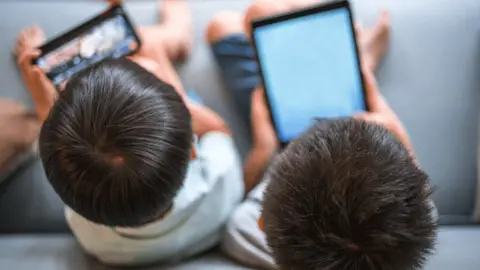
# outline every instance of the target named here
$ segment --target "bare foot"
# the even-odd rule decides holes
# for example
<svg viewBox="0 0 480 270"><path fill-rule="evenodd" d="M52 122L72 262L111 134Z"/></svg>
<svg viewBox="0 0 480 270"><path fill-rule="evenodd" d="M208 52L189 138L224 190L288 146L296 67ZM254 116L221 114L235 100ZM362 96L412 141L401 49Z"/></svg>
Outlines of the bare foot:
<svg viewBox="0 0 480 270"><path fill-rule="evenodd" d="M390 33L390 17L388 12L383 11L374 27L370 29L366 29L357 26L356 29L358 40L360 50L363 63L366 67L373 71L375 71L383 57L387 49L389 41Z"/></svg>
<svg viewBox="0 0 480 270"><path fill-rule="evenodd" d="M168 54L173 56L174 60L181 61L185 60L190 54L193 41L192 26L192 17L190 9L186 0L160 0L160 12L162 25L166 31L171 31L173 40L177 40L175 46L167 46L169 50Z"/></svg>
<svg viewBox="0 0 480 270"><path fill-rule="evenodd" d="M56 97L56 91L54 86L38 66L32 65L32 59L38 57L42 53L37 49L45 40L44 32L37 26L34 26L23 29L18 36L14 49L15 53L17 56L19 68L23 78L24 82L31 94L36 106L37 115L41 121L45 119Z"/></svg>

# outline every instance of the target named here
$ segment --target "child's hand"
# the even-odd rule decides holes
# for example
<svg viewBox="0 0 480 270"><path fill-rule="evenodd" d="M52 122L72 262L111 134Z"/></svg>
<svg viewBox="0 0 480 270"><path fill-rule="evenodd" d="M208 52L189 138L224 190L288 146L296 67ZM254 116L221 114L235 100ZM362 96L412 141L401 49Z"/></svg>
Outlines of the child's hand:
<svg viewBox="0 0 480 270"><path fill-rule="evenodd" d="M271 121L270 114L266 105L263 89L258 88L253 91L251 101L251 115L252 129L254 144L254 148L260 149L271 154L278 148L278 141Z"/></svg>
<svg viewBox="0 0 480 270"><path fill-rule="evenodd" d="M193 130L196 135L200 137L209 132L216 131L226 133L230 135L231 133L228 127L222 118L215 112L209 108L203 105L187 100L186 102L192 118L192 124Z"/></svg>
<svg viewBox="0 0 480 270"><path fill-rule="evenodd" d="M244 166L244 174L245 188L246 192L250 191L262 179L263 173L269 162L272 156L275 152L278 146L278 142L276 136L265 101L263 90L264 89L258 88L253 91L251 99L251 111L252 133L254 144L247 157Z"/></svg>
<svg viewBox="0 0 480 270"><path fill-rule="evenodd" d="M18 64L22 71L23 80L31 94L33 99L34 100L38 118L43 122L46 118L57 97L57 92L54 85L42 70L37 66L32 64L32 59L40 56L41 52L37 49L32 51L27 51L19 55Z"/></svg>
<svg viewBox="0 0 480 270"><path fill-rule="evenodd" d="M402 142L407 149L413 153L412 146L408 137L408 134L403 124L395 113L390 107L388 103L378 89L373 73L368 69L364 69L363 74L365 82L367 103L369 107L369 112L362 113L355 116L356 118L375 123L383 126L391 132L396 135L398 139Z"/></svg>

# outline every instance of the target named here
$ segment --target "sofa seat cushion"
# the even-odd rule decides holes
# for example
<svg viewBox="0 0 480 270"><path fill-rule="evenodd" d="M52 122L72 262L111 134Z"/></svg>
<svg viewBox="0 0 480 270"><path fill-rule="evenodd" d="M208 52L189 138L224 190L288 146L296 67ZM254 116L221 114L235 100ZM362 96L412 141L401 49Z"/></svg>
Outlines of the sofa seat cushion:
<svg viewBox="0 0 480 270"><path fill-rule="evenodd" d="M469 270L480 269L480 226L476 227L441 227L438 234L438 241L435 255L430 258L425 269L430 270L438 269L439 270L446 269L444 270L456 269Z"/></svg>
<svg viewBox="0 0 480 270"><path fill-rule="evenodd" d="M102 265L83 253L80 247L72 236L67 234L56 234L52 235L21 235L17 236L13 235L0 237L0 269L16 269L21 270L25 269L48 270L106 270L115 268L107 267ZM165 269L172 270L233 270L250 269L238 265L226 258L218 252L213 251L194 259L190 260L178 265L160 266L155 266L139 268L145 270L161 270Z"/></svg>

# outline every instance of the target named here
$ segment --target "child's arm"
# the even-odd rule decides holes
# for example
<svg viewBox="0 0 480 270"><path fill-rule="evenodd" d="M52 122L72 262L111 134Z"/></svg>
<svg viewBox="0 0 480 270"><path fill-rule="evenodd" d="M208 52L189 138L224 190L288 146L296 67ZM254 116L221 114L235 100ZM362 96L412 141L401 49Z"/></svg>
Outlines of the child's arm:
<svg viewBox="0 0 480 270"><path fill-rule="evenodd" d="M277 149L278 143L270 118L269 113L264 98L263 90L257 88L252 94L252 104L251 108L252 129L254 144L248 155L248 156L244 164L244 174L245 190L247 194L252 188L256 186L261 179L264 172L272 156Z"/></svg>
<svg viewBox="0 0 480 270"><path fill-rule="evenodd" d="M262 177L265 170L268 164L273 153L272 151L263 149L259 147L254 146L249 152L246 160L244 163L244 174L245 190L246 194L256 186Z"/></svg>
<svg viewBox="0 0 480 270"><path fill-rule="evenodd" d="M37 66L32 64L32 59L37 57L42 53L38 50L24 52L24 54L19 56L18 64L24 81L33 98L38 119L42 122L46 119L57 97L57 93L55 87L42 70Z"/></svg>
<svg viewBox="0 0 480 270"><path fill-rule="evenodd" d="M192 119L192 125L194 133L200 138L207 133L215 131L231 135L231 132L224 120L215 112L209 108L205 106L191 101L187 101L187 105L189 109Z"/></svg>

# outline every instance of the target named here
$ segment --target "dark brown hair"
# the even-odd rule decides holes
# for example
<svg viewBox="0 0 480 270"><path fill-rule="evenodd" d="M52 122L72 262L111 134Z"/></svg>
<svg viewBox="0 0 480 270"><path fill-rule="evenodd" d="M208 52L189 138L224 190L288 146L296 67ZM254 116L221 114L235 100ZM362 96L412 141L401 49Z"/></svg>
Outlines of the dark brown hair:
<svg viewBox="0 0 480 270"><path fill-rule="evenodd" d="M299 138L290 144L274 161L269 171L271 181L266 190L263 213L264 222L268 243L272 250L274 258L281 269L364 270L382 269L395 270L420 269L433 250L436 237L436 222L433 212L428 185L428 177L417 165L403 145L391 134L382 127L351 119L320 121Z"/></svg>
<svg viewBox="0 0 480 270"><path fill-rule="evenodd" d="M70 80L51 111L41 131L40 140L40 153L48 179L55 190L66 204L76 212L91 221L102 225L131 227L140 226L168 211L177 192L182 186L191 152L192 132L190 115L182 99L172 86L162 81L133 62L124 59L105 61L80 73Z"/></svg>

